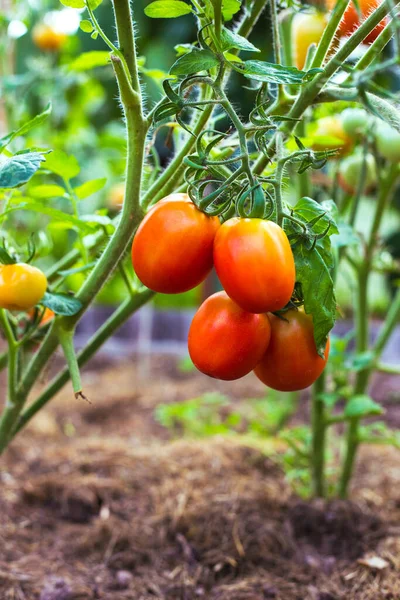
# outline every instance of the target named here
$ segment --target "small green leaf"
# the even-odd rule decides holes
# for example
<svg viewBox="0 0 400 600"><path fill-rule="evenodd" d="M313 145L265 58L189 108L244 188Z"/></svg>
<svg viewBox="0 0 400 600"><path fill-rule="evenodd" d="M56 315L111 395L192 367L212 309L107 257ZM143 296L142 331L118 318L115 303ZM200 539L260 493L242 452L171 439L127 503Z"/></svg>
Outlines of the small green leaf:
<svg viewBox="0 0 400 600"><path fill-rule="evenodd" d="M77 299L73 297L69 296L65 294L58 294L46 292L41 302L42 305L52 310L55 314L65 316L72 316L76 314L80 311L82 307L82 303Z"/></svg>
<svg viewBox="0 0 400 600"><path fill-rule="evenodd" d="M25 135L28 131L44 122L51 113L52 109L51 103L48 103L44 111L25 123L18 129L12 132L0 140L0 153L14 138Z"/></svg>
<svg viewBox="0 0 400 600"><path fill-rule="evenodd" d="M3 246L0 246L0 263L4 265L7 265L14 264L17 262L15 258L11 256Z"/></svg>
<svg viewBox="0 0 400 600"><path fill-rule="evenodd" d="M46 215L55 221L58 221L65 224L69 224L69 227L85 233L93 233L94 227L78 218L72 215L38 202L27 202L13 208L13 210L28 210Z"/></svg>
<svg viewBox="0 0 400 600"><path fill-rule="evenodd" d="M96 265L96 261L91 262L80 267L73 268L65 270L58 271L58 274L64 277L65 277L83 272L84 272L91 269Z"/></svg>
<svg viewBox="0 0 400 600"><path fill-rule="evenodd" d="M59 185L51 184L44 184L42 185L30 186L28 193L30 197L43 199L63 197L65 193L65 189Z"/></svg>
<svg viewBox="0 0 400 600"><path fill-rule="evenodd" d="M61 4L62 4L67 7L74 8L78 9L85 8L85 1L83 0L60 0Z"/></svg>
<svg viewBox="0 0 400 600"><path fill-rule="evenodd" d="M347 368L351 370L356 372L364 370L372 365L376 357L373 351L368 351L356 354L352 356L350 361L348 361Z"/></svg>
<svg viewBox="0 0 400 600"><path fill-rule="evenodd" d="M112 225L114 229L114 227L112 219L106 215L93 214L91 215L82 215L80 218L81 221L84 222L95 225L95 224L103 226L107 226Z"/></svg>
<svg viewBox="0 0 400 600"><path fill-rule="evenodd" d="M93 26L92 22L88 20L82 20L80 23L80 29L86 33L92 33L93 29L94 29Z"/></svg>
<svg viewBox="0 0 400 600"><path fill-rule="evenodd" d="M340 394L333 392L327 392L318 395L318 399L322 401L326 407L332 409L335 405L341 398Z"/></svg>
<svg viewBox="0 0 400 600"><path fill-rule="evenodd" d="M9 158L3 159L0 163L0 188L6 188L8 189L20 186L25 183L37 172L45 158L42 152L36 152L26 151L26 152L15 155Z"/></svg>
<svg viewBox="0 0 400 600"><path fill-rule="evenodd" d="M238 0L223 0L222 5L222 13L225 20L226 21L230 21L236 13L240 10L241 6L241 2Z"/></svg>
<svg viewBox="0 0 400 600"><path fill-rule="evenodd" d="M184 75L188 75L211 69L219 64L219 60L211 51L203 49L199 50L196 49L191 52L180 57L170 69L170 74L177 76Z"/></svg>
<svg viewBox="0 0 400 600"><path fill-rule="evenodd" d="M72 155L67 155L64 151L56 150L46 158L46 161L44 167L54 173L67 180L69 180L77 176L80 172L80 168L77 159Z"/></svg>
<svg viewBox="0 0 400 600"><path fill-rule="evenodd" d="M294 213L302 218L307 223L312 221L319 216L319 220L312 226L312 231L316 234L324 232L327 228L329 224L330 226L328 233L330 235L339 233L338 229L333 217L332 212L327 210L328 206L323 206L314 200L308 197L302 197L296 204L293 209Z"/></svg>
<svg viewBox="0 0 400 600"><path fill-rule="evenodd" d="M83 53L71 62L68 67L70 70L80 72L89 70L94 68L106 66L110 63L110 53L107 51L91 51Z"/></svg>
<svg viewBox="0 0 400 600"><path fill-rule="evenodd" d="M154 18L175 18L186 15L193 12L191 6L185 2L178 0L156 0L147 6L144 10L147 17Z"/></svg>
<svg viewBox="0 0 400 600"><path fill-rule="evenodd" d="M345 407L344 414L347 419L358 419L376 415L380 415L384 413L384 409L377 403L373 399L366 395L358 395L351 398Z"/></svg>
<svg viewBox="0 0 400 600"><path fill-rule="evenodd" d="M233 48L245 51L259 52L261 51L245 38L234 32L224 27L223 26L221 33L222 50L225 51Z"/></svg>
<svg viewBox="0 0 400 600"><path fill-rule="evenodd" d="M80 186L74 189L75 193L79 199L84 199L95 193L103 188L108 178L101 178L86 182Z"/></svg>
<svg viewBox="0 0 400 600"><path fill-rule="evenodd" d="M303 79L306 73L293 67L289 67L271 63L254 60L250 60L234 66L235 70L245 76L246 78L264 82L280 84L295 84L300 85L304 83Z"/></svg>

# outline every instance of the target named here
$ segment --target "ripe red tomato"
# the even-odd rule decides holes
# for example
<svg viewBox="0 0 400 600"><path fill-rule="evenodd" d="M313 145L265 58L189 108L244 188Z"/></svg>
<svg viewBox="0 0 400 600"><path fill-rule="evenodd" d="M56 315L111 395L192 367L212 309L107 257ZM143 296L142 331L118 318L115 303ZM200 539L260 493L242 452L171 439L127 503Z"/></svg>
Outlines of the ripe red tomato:
<svg viewBox="0 0 400 600"><path fill-rule="evenodd" d="M302 70L305 66L307 55L309 48L312 44L318 45L328 21L326 14L321 12L314 12L310 13L300 12L295 15L292 22L292 42L294 63L298 69Z"/></svg>
<svg viewBox="0 0 400 600"><path fill-rule="evenodd" d="M224 288L229 296L244 310L254 313L272 312L283 308L290 300L295 285L295 264L289 241L283 229L273 222L255 218L238 218L234 217L225 222L220 228L216 236L214 246L214 262L217 273Z"/></svg>
<svg viewBox="0 0 400 600"><path fill-rule="evenodd" d="M267 386L278 391L295 391L309 387L321 374L325 367L328 358L330 345L328 340L325 350L325 359L321 358L317 353L313 333L312 317L301 310L290 310L285 313L283 319L274 315L269 315L271 326L271 340L266 352L261 361L257 366L254 371L258 378Z"/></svg>
<svg viewBox="0 0 400 600"><path fill-rule="evenodd" d="M201 306L194 317L189 332L188 343L189 353L194 364L202 372L212 377L224 380L232 380L240 378L252 371L259 362L267 349L270 338L270 325L268 316L264 314L252 314L243 310L229 298L225 292L219 292L208 298Z"/></svg>
<svg viewBox="0 0 400 600"><path fill-rule="evenodd" d="M351 35L359 26L363 20L369 16L376 8L380 6L382 0L359 0L359 5L362 17L361 21L354 2L350 2L343 16L339 29L339 35L343 37ZM363 43L371 44L378 36L388 22L387 17L381 21L365 39ZM337 0L326 0L326 6L330 11L335 7Z"/></svg>
<svg viewBox="0 0 400 600"><path fill-rule="evenodd" d="M218 217L210 217L202 212L192 203L187 194L173 194L163 199L152 208L139 226L132 245L132 261L134 269L141 282L150 289L162 293L179 293L187 291L195 287L203 281L211 270L213 265L213 246L215 235L220 225Z"/></svg>

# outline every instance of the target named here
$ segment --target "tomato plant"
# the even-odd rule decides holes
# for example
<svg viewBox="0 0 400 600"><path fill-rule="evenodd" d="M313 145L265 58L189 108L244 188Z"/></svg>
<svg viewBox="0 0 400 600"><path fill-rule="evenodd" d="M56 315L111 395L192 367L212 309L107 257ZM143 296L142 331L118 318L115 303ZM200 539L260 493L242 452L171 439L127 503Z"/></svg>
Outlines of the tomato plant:
<svg viewBox="0 0 400 600"><path fill-rule="evenodd" d="M373 154L368 154L364 157L361 153L356 153L343 159L340 164L338 171L338 181L343 190L351 194L355 194L359 185L361 180L363 184L363 189L365 193L367 193L374 189L377 183L377 172L375 160Z"/></svg>
<svg viewBox="0 0 400 600"><path fill-rule="evenodd" d="M202 282L212 269L213 263L213 249L214 239L220 224L217 217L210 217L201 212L185 194L174 194L164 199L151 209L140 225L133 242L132 249L132 260L135 271L141 282L154 291L166 293L179 293L190 290Z"/></svg>
<svg viewBox="0 0 400 600"><path fill-rule="evenodd" d="M193 362L198 369L209 376L225 380L232 380L240 378L252 371L264 354L268 346L270 338L270 323L267 315L253 314L246 312L233 302L224 291L211 296L202 304L194 317L190 328L188 340L189 353Z"/></svg>
<svg viewBox="0 0 400 600"><path fill-rule="evenodd" d="M268 348L262 359L255 369L255 373L260 380L271 388L280 391L294 391L303 389L312 385L322 373L328 360L330 344L327 340L323 358L318 355L314 339L312 317L301 310L290 310L279 316L270 315L271 331L271 338Z"/></svg>
<svg viewBox="0 0 400 600"><path fill-rule="evenodd" d="M311 45L317 45L321 38L327 23L327 17L325 13L319 12L314 12L306 13L300 12L294 16L292 23L292 41L294 61L298 69L303 69L306 63L307 54Z"/></svg>
<svg viewBox="0 0 400 600"><path fill-rule="evenodd" d="M316 151L327 149L336 150L339 156L346 155L352 148L354 143L352 138L347 134L341 120L338 116L327 116L318 120L315 128L313 132L313 147Z"/></svg>
<svg viewBox="0 0 400 600"><path fill-rule="evenodd" d="M376 142L379 153L385 158L392 162L400 161L400 133L388 124L381 121L377 121L376 126Z"/></svg>
<svg viewBox="0 0 400 600"><path fill-rule="evenodd" d="M282 228L273 222L260 219L247 219L233 218L225 222L217 233L214 246L214 262L217 273L226 292L242 308L250 312L259 313L278 310L284 307L289 301L293 292L295 281L295 267L293 255L286 235Z"/></svg>
<svg viewBox="0 0 400 600"><path fill-rule="evenodd" d="M31 265L23 263L0 265L0 307L4 309L13 310L29 310L41 301L46 291L47 285L47 279L43 272L39 269Z"/></svg>
<svg viewBox="0 0 400 600"><path fill-rule="evenodd" d="M338 33L342 36L349 36L358 28L363 20L381 4L382 0L359 0L359 10L354 2L350 2L343 16L343 18L340 24ZM387 23L387 19L384 19L365 37L364 42L370 44L377 38ZM326 0L327 9L332 10L337 3L337 0Z"/></svg>

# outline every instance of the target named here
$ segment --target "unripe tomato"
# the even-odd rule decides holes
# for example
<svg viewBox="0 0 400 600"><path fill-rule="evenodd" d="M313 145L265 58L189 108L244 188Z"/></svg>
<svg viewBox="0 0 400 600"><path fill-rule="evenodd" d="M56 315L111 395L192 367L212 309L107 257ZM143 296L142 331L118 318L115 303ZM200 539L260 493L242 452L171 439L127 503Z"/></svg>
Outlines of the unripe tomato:
<svg viewBox="0 0 400 600"><path fill-rule="evenodd" d="M111 188L109 196L107 200L108 207L112 210L118 210L122 207L124 199L125 191L125 183L118 183Z"/></svg>
<svg viewBox="0 0 400 600"><path fill-rule="evenodd" d="M18 264L0 265L0 308L11 310L27 310L32 308L41 301L46 291L47 285L47 280L45 274L39 269L26 263L16 263Z"/></svg>
<svg viewBox="0 0 400 600"><path fill-rule="evenodd" d="M225 292L219 292L208 298L201 306L195 315L189 331L188 343L189 353L194 365L202 372L212 377L224 380L232 380L240 378L252 371L262 358L267 349L270 338L270 325L268 316L264 314L252 314L243 310L229 298Z"/></svg>
<svg viewBox="0 0 400 600"><path fill-rule="evenodd" d="M336 149L338 152L338 156L342 156L349 152L353 146L353 141L345 132L340 118L336 116L328 116L322 118L317 121L317 124L312 136L313 140L312 147L314 151L331 150Z"/></svg>
<svg viewBox="0 0 400 600"><path fill-rule="evenodd" d="M195 287L203 281L211 270L213 265L213 246L215 235L220 225L218 217L209 217L198 209L191 201L187 194L172 194L159 202L150 210L140 225L134 238L132 249L132 261L135 272L142 283L153 291L165 293L179 293L187 291Z"/></svg>
<svg viewBox="0 0 400 600"><path fill-rule="evenodd" d="M298 69L302 70L305 66L307 55L309 48L312 44L318 45L327 23L327 17L325 13L317 12L308 13L300 12L295 15L292 22L292 42L294 63Z"/></svg>
<svg viewBox="0 0 400 600"><path fill-rule="evenodd" d="M400 161L400 134L393 128L385 122L381 121L378 121L376 136L377 148L379 152L383 157L392 162L396 162Z"/></svg>
<svg viewBox="0 0 400 600"><path fill-rule="evenodd" d="M359 137L365 134L370 126L373 118L369 115L367 111L361 108L346 108L341 114L340 118L343 128L344 132L349 136L353 138Z"/></svg>
<svg viewBox="0 0 400 600"><path fill-rule="evenodd" d="M40 50L47 52L58 52L64 45L67 39L67 35L63 32L57 31L49 25L44 23L37 23L33 29L32 33L32 37L35 44Z"/></svg>
<svg viewBox="0 0 400 600"><path fill-rule="evenodd" d="M214 262L217 273L224 288L229 296L244 310L254 313L272 312L283 308L290 300L295 285L295 264L289 241L283 229L273 222L255 218L235 218L228 219L220 228L216 236L214 246Z"/></svg>
<svg viewBox="0 0 400 600"><path fill-rule="evenodd" d="M320 376L324 369L328 358L330 345L328 340L325 350L325 358L321 358L317 352L313 334L313 328L312 317L301 310L289 310L281 318L274 315L269 315L271 326L271 338L266 353L254 371L258 378L267 386L278 391L297 391L308 387Z"/></svg>
<svg viewBox="0 0 400 600"><path fill-rule="evenodd" d="M375 186L377 182L377 174L375 160L372 154L367 154L365 158L366 166L365 175L363 171L364 156L360 153L358 153L347 157L340 163L338 174L338 181L343 190L351 194L356 193L359 185L360 178L364 175L363 190L366 193L370 192Z"/></svg>
<svg viewBox="0 0 400 600"><path fill-rule="evenodd" d="M344 14L339 27L339 36L350 36L370 14L372 12L381 4L382 0L359 0L359 5L362 17L361 21L354 2L350 2ZM387 17L380 22L364 40L364 44L371 44L376 39L387 23ZM333 10L338 0L326 0L326 5L329 10Z"/></svg>

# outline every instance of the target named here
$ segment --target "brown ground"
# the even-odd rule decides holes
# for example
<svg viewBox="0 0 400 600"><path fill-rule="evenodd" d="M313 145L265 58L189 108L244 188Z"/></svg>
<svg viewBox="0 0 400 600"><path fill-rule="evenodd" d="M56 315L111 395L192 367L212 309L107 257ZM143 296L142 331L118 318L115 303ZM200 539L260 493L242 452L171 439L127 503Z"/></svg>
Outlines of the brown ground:
<svg viewBox="0 0 400 600"><path fill-rule="evenodd" d="M210 390L210 380L197 374L179 375L169 361L153 362L140 380L134 362L100 372L89 370L85 376L85 392L94 402L93 406L73 400L69 389L63 392L50 408L37 417L27 432L19 437L3 459L0 494L0 600L198 600L400 600L400 453L390 448L369 447L362 452L353 489L353 502L306 503L293 495L274 461L258 449L233 440L169 441L167 432L153 420L153 411L158 402L189 398ZM262 387L252 377L235 384L212 383L212 387L238 398L262 395ZM388 561L382 570L360 563L372 557Z"/></svg>

